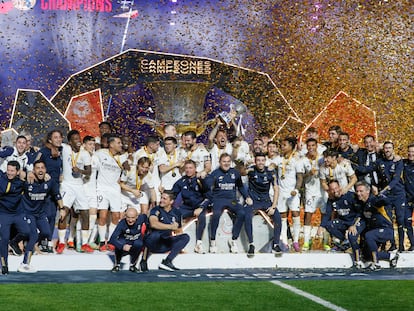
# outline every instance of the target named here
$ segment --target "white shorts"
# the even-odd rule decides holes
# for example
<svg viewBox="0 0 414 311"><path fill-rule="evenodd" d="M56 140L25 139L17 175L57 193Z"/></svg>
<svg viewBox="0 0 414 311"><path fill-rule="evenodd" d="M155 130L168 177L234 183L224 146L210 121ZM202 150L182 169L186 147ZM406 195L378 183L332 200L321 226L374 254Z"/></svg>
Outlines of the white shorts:
<svg viewBox="0 0 414 311"><path fill-rule="evenodd" d="M85 192L84 189L83 185L75 185L64 183L62 183L60 188L60 192L62 197L63 205L70 208L73 207L75 211L84 210L88 210L89 208L87 197Z"/></svg>
<svg viewBox="0 0 414 311"><path fill-rule="evenodd" d="M298 192L295 196L291 196L290 193L291 192L287 193L280 192L279 195L277 204L277 208L280 213L283 213L289 211L287 210L294 211L300 211L300 195Z"/></svg>
<svg viewBox="0 0 414 311"><path fill-rule="evenodd" d="M319 196L312 196L308 195L307 197L305 194L306 199L305 204L305 212L309 213L313 213L315 212L317 208L323 209L325 205L325 201L323 197Z"/></svg>
<svg viewBox="0 0 414 311"><path fill-rule="evenodd" d="M112 212L121 212L122 208L121 203L121 192L119 188L106 188L104 189L97 189L98 210L108 210L108 209Z"/></svg>
<svg viewBox="0 0 414 311"><path fill-rule="evenodd" d="M147 196L145 192L141 192L141 196L142 197L138 198L132 195L127 195L123 193L121 195L121 203L122 207L121 208L122 212L126 211L127 208L131 207L135 208L140 214L141 208L141 204L149 204L149 201Z"/></svg>
<svg viewBox="0 0 414 311"><path fill-rule="evenodd" d="M86 195L88 202L89 209L90 208L96 208L98 207L97 196L96 187L84 187Z"/></svg>

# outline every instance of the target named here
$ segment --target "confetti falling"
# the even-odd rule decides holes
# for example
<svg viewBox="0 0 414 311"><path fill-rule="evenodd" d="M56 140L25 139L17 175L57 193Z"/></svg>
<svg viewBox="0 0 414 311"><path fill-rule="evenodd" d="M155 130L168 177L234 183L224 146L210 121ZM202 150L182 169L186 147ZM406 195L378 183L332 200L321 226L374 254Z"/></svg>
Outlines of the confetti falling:
<svg viewBox="0 0 414 311"><path fill-rule="evenodd" d="M397 142L398 149L405 150L405 146L412 141L412 130L414 123L414 94L413 90L414 46L413 26L414 8L411 0L393 1L380 0L362 1L339 1L316 0L297 1L269 0L198 1L180 0L175 3L170 1L142 0L135 3L138 16L131 20L126 39L125 49L137 49L208 57L255 70L268 73L297 115L297 119L305 124L310 123L315 117L339 91L343 91L376 112L379 141L390 140ZM111 2L111 7L102 8L94 7L66 10L51 9L53 1L42 1L49 4L48 8L42 7L41 2L29 1L30 9L10 7L10 1L4 0L0 5L0 47L2 58L0 65L0 128L7 128L10 121L11 112L17 89L32 89L41 91L50 99L71 75L117 54L120 49L126 20L112 16L126 12L122 7L123 1ZM265 103L250 107L266 132L275 133L278 125L284 121L277 118ZM134 113L147 109L148 105L140 103L140 108L133 104L135 100L124 107ZM135 91L148 102L149 98L146 89ZM84 79L95 79L91 76Z"/></svg>

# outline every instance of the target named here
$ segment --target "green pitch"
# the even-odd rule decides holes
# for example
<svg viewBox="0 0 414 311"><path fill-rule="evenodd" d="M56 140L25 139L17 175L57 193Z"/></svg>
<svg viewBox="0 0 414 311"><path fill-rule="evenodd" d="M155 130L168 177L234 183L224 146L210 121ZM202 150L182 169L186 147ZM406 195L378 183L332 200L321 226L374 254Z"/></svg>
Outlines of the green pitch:
<svg viewBox="0 0 414 311"><path fill-rule="evenodd" d="M326 308L314 302L271 283L264 281L228 281L226 282L167 282L147 283L143 282L129 283L29 284L0 285L0 307L1 311L12 310L152 310L261 310L327 310ZM313 281L286 281L285 283L317 296L347 310L412 310L414 306L412 295L414 287L414 281Z"/></svg>

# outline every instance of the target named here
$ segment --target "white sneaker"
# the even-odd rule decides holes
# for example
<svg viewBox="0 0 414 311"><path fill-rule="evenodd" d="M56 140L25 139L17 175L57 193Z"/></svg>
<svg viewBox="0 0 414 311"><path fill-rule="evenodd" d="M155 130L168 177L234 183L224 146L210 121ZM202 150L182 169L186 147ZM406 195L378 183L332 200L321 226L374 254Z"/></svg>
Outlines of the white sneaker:
<svg viewBox="0 0 414 311"><path fill-rule="evenodd" d="M28 264L21 263L19 267L18 268L18 272L25 273L36 273L37 271L34 267Z"/></svg>
<svg viewBox="0 0 414 311"><path fill-rule="evenodd" d="M199 243L198 241L194 249L194 252L197 253L201 254L205 254L205 251L201 241Z"/></svg>
<svg viewBox="0 0 414 311"><path fill-rule="evenodd" d="M211 241L210 243L209 252L212 253L217 253L218 251L218 247L217 249L216 243L215 241Z"/></svg>
<svg viewBox="0 0 414 311"><path fill-rule="evenodd" d="M233 253L238 253L239 251L238 252L237 240L228 239L228 244L230 248L230 252Z"/></svg>

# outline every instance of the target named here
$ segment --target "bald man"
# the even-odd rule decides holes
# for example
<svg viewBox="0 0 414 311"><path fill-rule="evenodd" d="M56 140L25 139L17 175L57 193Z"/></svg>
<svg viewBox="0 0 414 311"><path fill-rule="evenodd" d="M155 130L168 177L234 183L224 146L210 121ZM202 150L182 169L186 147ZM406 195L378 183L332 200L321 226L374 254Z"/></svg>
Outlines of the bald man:
<svg viewBox="0 0 414 311"><path fill-rule="evenodd" d="M129 271L134 272L139 272L139 270L136 266L139 256L143 248L143 238L146 228L147 216L144 214L138 215L136 208L128 208L125 214L125 218L120 221L116 227L110 239L109 243L115 246L115 262L111 272L120 272L120 262L123 256L130 255L130 264Z"/></svg>

